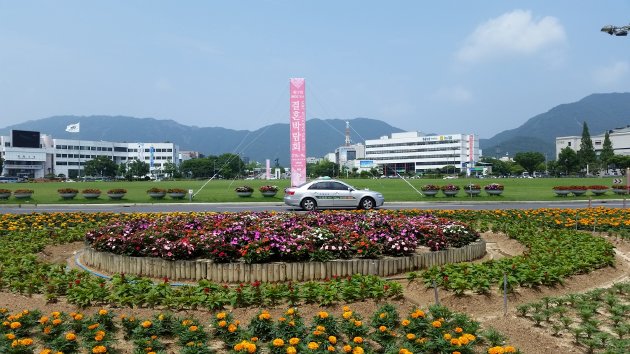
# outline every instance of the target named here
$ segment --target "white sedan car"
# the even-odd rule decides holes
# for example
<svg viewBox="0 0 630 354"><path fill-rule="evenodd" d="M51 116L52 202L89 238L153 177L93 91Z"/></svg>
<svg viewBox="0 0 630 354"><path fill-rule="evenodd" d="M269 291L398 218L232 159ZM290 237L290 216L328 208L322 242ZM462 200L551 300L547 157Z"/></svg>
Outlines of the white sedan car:
<svg viewBox="0 0 630 354"><path fill-rule="evenodd" d="M290 206L300 207L302 210L311 211L320 208L357 208L367 210L382 206L384 202L384 198L382 194L378 192L367 190L359 190L344 182L327 178L320 178L303 184L299 186L285 189L284 199L284 203Z"/></svg>

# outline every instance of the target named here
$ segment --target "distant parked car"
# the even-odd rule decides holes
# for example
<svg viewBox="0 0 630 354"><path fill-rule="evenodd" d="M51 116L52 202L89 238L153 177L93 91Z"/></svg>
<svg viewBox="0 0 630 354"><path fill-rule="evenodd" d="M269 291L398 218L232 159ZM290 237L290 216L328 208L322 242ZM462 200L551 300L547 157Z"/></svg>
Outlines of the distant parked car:
<svg viewBox="0 0 630 354"><path fill-rule="evenodd" d="M382 194L378 192L369 190L360 190L344 182L328 178L320 178L295 187L285 188L284 203L291 206L295 206L307 211L311 211L320 208L357 208L367 210L382 206L384 202L384 198Z"/></svg>

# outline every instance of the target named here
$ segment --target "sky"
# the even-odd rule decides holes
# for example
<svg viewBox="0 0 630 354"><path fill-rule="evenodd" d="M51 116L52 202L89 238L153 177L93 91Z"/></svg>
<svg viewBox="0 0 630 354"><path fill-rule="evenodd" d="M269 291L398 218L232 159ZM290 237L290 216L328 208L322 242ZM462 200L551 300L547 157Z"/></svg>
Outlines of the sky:
<svg viewBox="0 0 630 354"><path fill-rule="evenodd" d="M348 119L359 117L378 119L404 130L441 134L472 133L488 139L501 131L518 127L528 119L561 104L575 102L593 93L630 92L630 39L600 32L604 25L624 26L630 23L630 0L492 1L374 1L370 0L256 1L162 1L152 0L64 1L0 0L0 123L2 127L57 115L122 115L142 118L171 119L185 125L255 130L269 124L289 122L289 77L305 77L307 118Z"/></svg>

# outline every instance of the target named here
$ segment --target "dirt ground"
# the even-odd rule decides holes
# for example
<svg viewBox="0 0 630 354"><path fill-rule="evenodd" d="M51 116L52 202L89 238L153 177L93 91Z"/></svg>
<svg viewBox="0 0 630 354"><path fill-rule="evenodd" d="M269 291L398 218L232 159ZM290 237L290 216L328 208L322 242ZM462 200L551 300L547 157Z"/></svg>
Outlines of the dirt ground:
<svg viewBox="0 0 630 354"><path fill-rule="evenodd" d="M515 346L524 353L577 352L582 351L571 344L571 338L553 337L549 331L534 327L531 322L516 316L516 307L521 304L535 301L545 296L557 296L569 293L582 292L601 287L607 287L614 283L630 280L630 242L600 234L616 246L616 266L598 270L589 274L575 276L565 280L565 285L552 288L543 287L538 289L521 289L508 297L508 315L504 315L503 298L497 289L488 295L467 294L460 296L441 290L439 294L439 302L454 311L465 313L481 323L484 328L493 327L509 337L508 344ZM62 302L48 305L41 295L29 297L8 293L0 292L0 307L9 308L12 312L24 309L38 309L45 313L56 311L72 312L78 310L75 306ZM404 299L392 301L403 313L416 306L427 307L435 302L433 289L426 289L419 281L409 284L407 280L399 280L404 287ZM481 236L487 241L487 255L480 261L518 255L524 251L525 247L501 234L486 233ZM78 242L65 245L49 247L40 254L41 259L50 262L72 264L74 252L82 248L84 243ZM356 312L366 316L372 314L380 304L372 301L347 304ZM141 317L151 317L157 310L145 309L111 308L117 314L131 314ZM233 309L235 318L247 321L258 312L259 308ZM182 311L175 314L181 317L194 316L208 323L209 312L204 311ZM320 308L314 305L303 305L299 308L305 318L311 318ZM276 318L287 309L284 305L269 309L272 315ZM336 305L325 309L336 315L342 314L342 305ZM118 346L124 353L131 352L131 348L123 345ZM90 313L99 309L93 308L81 312Z"/></svg>

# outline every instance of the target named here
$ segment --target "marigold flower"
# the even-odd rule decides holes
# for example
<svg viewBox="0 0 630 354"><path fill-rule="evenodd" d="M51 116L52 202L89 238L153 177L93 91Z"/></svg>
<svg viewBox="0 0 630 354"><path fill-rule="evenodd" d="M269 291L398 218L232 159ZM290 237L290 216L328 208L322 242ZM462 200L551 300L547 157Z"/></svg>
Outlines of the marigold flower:
<svg viewBox="0 0 630 354"><path fill-rule="evenodd" d="M344 345L343 348L342 348L345 353L349 353L352 352L352 347L349 345Z"/></svg>
<svg viewBox="0 0 630 354"><path fill-rule="evenodd" d="M322 319L328 318L329 314L328 313L324 311L320 311L318 314L318 316Z"/></svg>
<svg viewBox="0 0 630 354"><path fill-rule="evenodd" d="M453 330L457 333L462 333L463 331L464 330L460 327L457 327Z"/></svg>
<svg viewBox="0 0 630 354"><path fill-rule="evenodd" d="M100 345L98 346L93 347L92 352L92 353L96 354L101 353L106 353L107 351L107 347Z"/></svg>
<svg viewBox="0 0 630 354"><path fill-rule="evenodd" d="M281 347L284 346L284 342L283 339L279 338L277 338L272 341L273 346L277 347Z"/></svg>
<svg viewBox="0 0 630 354"><path fill-rule="evenodd" d="M412 340L416 339L416 335L412 333L408 333L407 335L406 333L406 337L408 340Z"/></svg>
<svg viewBox="0 0 630 354"><path fill-rule="evenodd" d="M461 344L463 345L467 345L469 342L468 338L465 336L460 336L458 339Z"/></svg>
<svg viewBox="0 0 630 354"><path fill-rule="evenodd" d="M224 320L223 320L219 322L218 325L220 327L225 327L227 326L227 322Z"/></svg>
<svg viewBox="0 0 630 354"><path fill-rule="evenodd" d="M184 326L188 326L193 323L193 321L189 319L186 319L182 321L182 325Z"/></svg>
<svg viewBox="0 0 630 354"><path fill-rule="evenodd" d="M29 346L33 344L33 340L30 338L25 338L18 340L18 343L23 346Z"/></svg>
<svg viewBox="0 0 630 354"><path fill-rule="evenodd" d="M17 329L21 327L21 323L19 322L11 322L10 324L10 328L13 329Z"/></svg>
<svg viewBox="0 0 630 354"><path fill-rule="evenodd" d="M363 343L363 338L361 337L354 337L353 340L353 342L359 344Z"/></svg>
<svg viewBox="0 0 630 354"><path fill-rule="evenodd" d="M315 342L312 341L308 343L307 347L312 350L315 350L319 348L319 344Z"/></svg>
<svg viewBox="0 0 630 354"><path fill-rule="evenodd" d="M503 347L499 346L495 346L488 349L488 354L503 354L504 352L504 351Z"/></svg>
<svg viewBox="0 0 630 354"><path fill-rule="evenodd" d="M456 338L452 338L450 341L451 345L456 346L461 346L461 345L460 341Z"/></svg>
<svg viewBox="0 0 630 354"><path fill-rule="evenodd" d="M250 341L255 342L257 342L258 341L258 337L251 337Z"/></svg>
<svg viewBox="0 0 630 354"><path fill-rule="evenodd" d="M74 315L73 318L74 320L79 321L83 319L83 314L79 314L81 313Z"/></svg>
<svg viewBox="0 0 630 354"><path fill-rule="evenodd" d="M50 326L48 326L43 329L44 334L48 334L47 335L51 333L52 329Z"/></svg>
<svg viewBox="0 0 630 354"><path fill-rule="evenodd" d="M362 325L362 321L354 321L354 325L357 327L363 326Z"/></svg>
<svg viewBox="0 0 630 354"><path fill-rule="evenodd" d="M291 308L287 310L286 313L288 315L293 315L295 314L295 310L292 308Z"/></svg>
<svg viewBox="0 0 630 354"><path fill-rule="evenodd" d="M189 329L190 331L194 332L198 330L198 326L193 326L195 325L189 327Z"/></svg>
<svg viewBox="0 0 630 354"><path fill-rule="evenodd" d="M216 317L217 319L222 320L226 318L226 313L222 312L221 312L217 314Z"/></svg>
<svg viewBox="0 0 630 354"><path fill-rule="evenodd" d="M343 312L342 316L344 319L348 319L352 317L353 313L352 311L347 311Z"/></svg>
<svg viewBox="0 0 630 354"><path fill-rule="evenodd" d="M39 320L38 322L41 324L44 324L48 322L49 320L49 318L45 316L42 316Z"/></svg>
<svg viewBox="0 0 630 354"><path fill-rule="evenodd" d="M242 341L241 343L237 343L234 347L234 350L237 351L242 351L240 350L244 349L244 344Z"/></svg>
<svg viewBox="0 0 630 354"><path fill-rule="evenodd" d="M57 318L53 320L52 323L52 324L56 326L61 324L62 322L62 320L58 318Z"/></svg>
<svg viewBox="0 0 630 354"><path fill-rule="evenodd" d="M148 328L152 326L152 322L147 320L143 322L142 322L141 326L144 328Z"/></svg>
<svg viewBox="0 0 630 354"><path fill-rule="evenodd" d="M351 311L350 310L349 306L343 306L342 310L345 312Z"/></svg>
<svg viewBox="0 0 630 354"><path fill-rule="evenodd" d="M97 334L97 336L96 334L94 338L95 340L95 341L99 342L103 340L104 339L104 335Z"/></svg>
<svg viewBox="0 0 630 354"><path fill-rule="evenodd" d="M383 325L378 328L380 332L385 332L387 329L387 327Z"/></svg>
<svg viewBox="0 0 630 354"><path fill-rule="evenodd" d="M505 346L504 348L504 352L507 353L516 353L516 348L512 346Z"/></svg>
<svg viewBox="0 0 630 354"><path fill-rule="evenodd" d="M46 349L42 349L39 354L52 354L52 350L48 348L44 348Z"/></svg>
<svg viewBox="0 0 630 354"><path fill-rule="evenodd" d="M233 324L230 324L228 327L228 331L231 333L235 332L237 329L237 325Z"/></svg>
<svg viewBox="0 0 630 354"><path fill-rule="evenodd" d="M461 352L457 351L453 351L452 354L461 354Z"/></svg>
<svg viewBox="0 0 630 354"><path fill-rule="evenodd" d="M379 316L380 319L383 319L387 317L387 313L380 313Z"/></svg>
<svg viewBox="0 0 630 354"><path fill-rule="evenodd" d="M443 335L443 338L446 340L450 340L452 338L451 334L447 333Z"/></svg>
<svg viewBox="0 0 630 354"><path fill-rule="evenodd" d="M16 338L15 334L11 333L7 333L6 335L5 333L5 337L9 340L14 340Z"/></svg>
<svg viewBox="0 0 630 354"><path fill-rule="evenodd" d="M331 335L331 336L328 337L328 341L332 344L336 344L337 343L337 339L336 337Z"/></svg>
<svg viewBox="0 0 630 354"><path fill-rule="evenodd" d="M74 332L70 332L65 335L65 339L69 341L75 341L77 337L75 333Z"/></svg>
<svg viewBox="0 0 630 354"><path fill-rule="evenodd" d="M99 327L99 324L97 323L90 325L88 327L89 330L93 330Z"/></svg>
<svg viewBox="0 0 630 354"><path fill-rule="evenodd" d="M50 314L55 318L57 318L61 316L61 313L57 311L53 312Z"/></svg>
<svg viewBox="0 0 630 354"><path fill-rule="evenodd" d="M288 354L296 354L297 352L296 348L292 346L288 346L290 347L287 347L286 352Z"/></svg>
<svg viewBox="0 0 630 354"><path fill-rule="evenodd" d="M258 316L259 320L269 320L271 317L272 316L268 313L262 313Z"/></svg>
<svg viewBox="0 0 630 354"><path fill-rule="evenodd" d="M404 326L408 326L410 323L411 322L407 319L403 319L405 320L401 321L401 325Z"/></svg>
<svg viewBox="0 0 630 354"><path fill-rule="evenodd" d="M108 313L108 311L104 309L100 309L102 310L99 310L98 314L102 316L107 315Z"/></svg>
<svg viewBox="0 0 630 354"><path fill-rule="evenodd" d="M432 324L433 327L436 328L440 328L442 325L443 324L439 321L433 321Z"/></svg>
<svg viewBox="0 0 630 354"><path fill-rule="evenodd" d="M289 339L289 344L293 346L297 345L300 341L300 339L295 337L293 337Z"/></svg>
<svg viewBox="0 0 630 354"><path fill-rule="evenodd" d="M364 349L361 347L358 346L356 347L352 350L352 354L364 354Z"/></svg>
<svg viewBox="0 0 630 354"><path fill-rule="evenodd" d="M328 347L327 345L327 351L330 352L335 352L336 350L334 346L329 345Z"/></svg>
<svg viewBox="0 0 630 354"><path fill-rule="evenodd" d="M318 336L323 334L323 332L316 330L312 332L314 333L313 334L314 336Z"/></svg>
<svg viewBox="0 0 630 354"><path fill-rule="evenodd" d="M257 346L255 344L251 343L247 343L246 348L246 349L249 354L255 353L257 348Z"/></svg>

